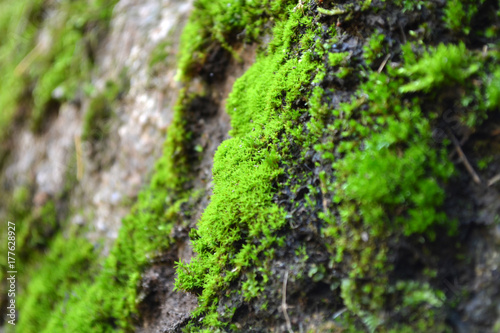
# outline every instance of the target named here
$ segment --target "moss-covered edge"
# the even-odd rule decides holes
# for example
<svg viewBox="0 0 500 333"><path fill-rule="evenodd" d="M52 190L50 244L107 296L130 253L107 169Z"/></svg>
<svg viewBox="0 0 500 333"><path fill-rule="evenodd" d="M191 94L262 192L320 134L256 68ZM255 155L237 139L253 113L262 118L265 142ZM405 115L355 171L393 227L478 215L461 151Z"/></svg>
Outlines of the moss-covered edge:
<svg viewBox="0 0 500 333"><path fill-rule="evenodd" d="M454 21L456 12L481 6L485 1L457 1L448 3L441 18L457 42L424 47L416 33L405 45L390 48L384 35L377 33L366 40L362 64L350 54L336 51L336 29L331 29L329 38L317 38L325 33L318 22L321 15L341 15L340 20L348 21L363 12L380 11L386 5L399 7L402 12L435 10L434 4L414 1L348 3L325 11L312 2L287 6L286 15L276 19L272 42L245 75L236 82L227 104L227 111L232 116L233 138L222 143L214 158L214 189L211 200L196 229L191 234L196 255L190 263L178 263L177 288L198 294L200 305L193 315L204 320L193 322L193 330L235 329L230 324L234 309L222 315L220 309L221 299L236 292L248 300L264 295L274 248L284 246L284 238L279 237L278 230L287 230L285 211L271 200L285 185L274 185L285 167L297 162L291 159L290 146L300 146L305 152L312 146L323 155L322 160L332 162L331 172L320 174L322 197L332 197L334 204L319 214L325 223L323 236L331 252L330 268L341 268L346 276L340 283L341 300L349 311L343 318L358 318L350 329L425 331L429 329L444 329L444 318L422 308L438 310L447 301L443 292L418 281L389 281L393 268L388 258L387 239L419 235L431 243L436 237L435 231L445 229L451 236L457 229L456 221L448 219L440 208L444 199L443 186L455 170L446 155L446 141L437 144L432 135L432 127L442 115L440 109L427 107L445 89L462 87L461 103L466 109L460 126L478 127L491 111L498 111L498 40L491 39L495 24L477 32L492 40L488 52L466 48L459 35L469 33L468 25L474 13L459 30ZM358 75L359 89L348 101L331 110L327 97L333 93L324 77L332 74L340 79ZM187 58L201 42L189 43L185 37L180 66L183 76L202 62L204 57ZM384 310L395 297L403 302L399 314L412 313L403 324L385 319ZM211 8L200 0L196 17L203 17L203 10L216 18L213 11L230 4L222 1ZM203 36L213 31L226 31L219 23L232 20L220 20L197 35ZM381 64L382 56L395 51L398 64ZM303 126L297 119L307 113L311 119ZM192 36L192 29L202 29L194 24L186 29L185 36ZM239 290L233 290L236 280L243 281ZM311 196L311 208L319 204ZM311 194L318 193L317 189L309 188Z"/></svg>
<svg viewBox="0 0 500 333"><path fill-rule="evenodd" d="M179 273L179 287L190 290L196 290L204 295L198 314L205 314L205 327L216 327L221 325L213 306L217 304L217 295L227 286L227 282L239 276L242 268L251 267L261 252L280 242L272 233L283 226L283 214L269 199L274 189L269 187L270 181L280 173L280 165L286 162L286 148L278 152L275 147L276 141L286 133L296 140L302 140L309 144L316 142L315 137L304 137L293 126L293 121L306 109L313 117L311 132L322 131L322 116L328 111L321 105L322 91L309 92L313 106L300 110L290 107L290 103L301 98L302 91L307 85L321 82L321 70L317 71L318 60L296 57L305 52L287 52L296 46L297 40L292 38L297 26L306 32L300 40L304 48L317 47L311 39L317 31L308 27L312 22L311 17L304 17L290 6L286 8L291 16L278 23L269 50L237 85L232 98L233 138L220 147L214 165L216 187L212 201L200 224L200 228L227 239L215 256L206 250L214 247L214 238L209 233L193 234L198 253L208 255L206 261L198 259L188 266L182 264ZM136 286L141 270L147 263L146 254L168 246L168 231L175 218L176 204L190 194L182 187L190 176L184 160L183 148L188 138L182 116L186 93L182 92L176 118L169 132L164 156L157 165L157 171L148 188L142 192L132 213L125 221L116 244L98 276L73 288L73 293L62 302L60 298L50 305L62 315L47 316L50 320L41 324L35 320L26 323L26 329L56 331L66 324L80 331L104 331L131 328ZM346 156L335 167L339 180L333 182L325 177L322 190L327 191L338 186L347 192L337 196L344 212L343 223L349 224L350 219L364 218L362 210L378 204L395 209L399 203L390 198L391 190L364 203L365 193L359 193L358 177L351 177L351 166L361 158L360 144L343 144L340 152ZM343 121L333 129L347 128L346 136L365 138L367 148L381 144L387 148L375 152L389 158L389 163L400 163L390 159L399 140L420 136L429 125L416 109L417 99L413 108L419 127L411 125L407 132L401 132L401 126L409 126L402 109L379 125L377 135L371 136L354 122ZM426 73L418 68L441 61L438 47L427 52L413 52L409 47L407 64L400 71L383 74L373 73L360 91L360 96L373 85L383 83L384 76L401 80L388 92L401 93L423 90L441 86L443 81L435 80L435 74L422 85L404 78L409 73L415 73L425 79ZM474 69L473 64L485 60L475 53L464 49L458 61L468 60L473 65L465 67L465 78L475 75L483 78L486 106L480 107L479 111L498 108L499 102L497 56L495 51L489 53L490 68ZM210 43L209 29L234 32L234 14L225 10L217 15L228 15L228 20L218 20L224 24L214 28L214 23L196 27L202 34L201 42L189 45L185 38L181 61L181 72L186 82L197 73L191 69L203 65L204 56L188 58ZM342 284L344 302L353 312L375 327L381 324L367 312L353 310L361 303L353 289L353 280L347 279ZM250 99L239 96L237 92L254 85L261 86L265 81L275 87L284 82L287 89L272 91L268 94ZM450 170L431 163L440 154L431 149L430 164L421 179L430 179L426 186L433 188L432 174L443 180L449 177ZM432 232L433 225L416 220L410 224L395 221L392 227L406 234ZM367 103L372 111L381 102L388 102L389 96L380 96L380 100L356 100L343 106L342 111L352 113ZM251 223L248 218L255 218L254 207L245 206L232 193L233 189L260 202L256 223ZM243 291L249 299L259 294L259 284L249 279ZM337 239L340 230L333 223L326 233L334 244L342 241L342 237ZM227 208L231 214L211 229L206 221L213 220ZM337 152L328 141L316 149L333 158ZM285 122L277 121L282 114L283 100L276 97L284 90L287 95ZM230 34L218 33L215 39L225 47L230 48ZM377 226L379 216L373 215L366 225L373 228L375 235L382 233ZM418 149L414 151L409 146L404 151L410 161L419 160ZM328 56L331 66L338 66L344 56ZM414 10L418 3L405 1L398 3L407 10ZM232 245L242 237L249 245L236 249ZM228 267L228 254L236 252L238 260ZM416 207L431 205L429 209L434 210L432 203L415 201L412 205ZM431 292L423 301L436 304L435 295ZM269 225L259 222L259 216L276 220ZM224 194L232 198L226 206L219 200ZM214 17L213 13L206 12L199 1L199 13ZM50 292L51 285L41 283L37 288ZM208 262L215 264L208 272L200 270ZM401 289L414 294L415 287L402 285ZM368 113L361 118L365 122L375 118ZM222 278L214 278L214 272L227 274ZM452 77L454 81L464 85L464 79ZM405 183L412 189L415 183L411 179ZM272 69L280 72L275 81ZM249 12L244 6L235 12ZM341 262L342 256L337 253L334 258ZM181 157L180 162L174 162L173 156ZM226 165L235 165L234 170L228 170ZM264 75L258 75L258 69L263 70ZM53 253L59 253L57 244ZM421 296L415 304L421 305ZM439 196L439 189L432 189ZM417 290L426 290L421 285ZM325 211L325 222L329 219ZM93 318L90 322L82 318ZM435 221L441 221L438 215Z"/></svg>

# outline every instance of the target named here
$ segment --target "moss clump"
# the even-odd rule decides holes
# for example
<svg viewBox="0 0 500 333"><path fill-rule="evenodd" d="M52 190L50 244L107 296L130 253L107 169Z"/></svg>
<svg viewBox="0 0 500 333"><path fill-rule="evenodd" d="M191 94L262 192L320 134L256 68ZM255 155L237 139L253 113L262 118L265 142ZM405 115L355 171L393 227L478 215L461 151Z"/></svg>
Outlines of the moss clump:
<svg viewBox="0 0 500 333"><path fill-rule="evenodd" d="M50 102L54 100L64 101L73 99L77 91L82 91L83 86L89 79L93 64L93 59L97 46L97 42L107 28L116 1L106 1L101 0L92 2L80 1L62 1L56 9L57 13L57 19L53 21L58 23L53 24L44 21L42 25L49 30L52 44L47 52L40 52L39 56L34 60L27 73L31 82L36 82L33 92L33 111L31 119L33 130L37 131L41 129L46 113L50 111Z"/></svg>
<svg viewBox="0 0 500 333"><path fill-rule="evenodd" d="M292 225L303 223L296 212L304 209L310 213L310 227L321 230L317 241L328 249L329 257L327 264L311 264L307 281L328 283L340 303L349 311L334 322L344 329L384 332L446 330L445 313L448 300L433 277L415 267L409 267L416 279L400 275L397 269L400 241L431 247L440 231L440 241L447 242L458 228L457 222L447 217L442 208L445 196L444 187L456 171L447 156L448 140L436 141L432 135L434 127L442 121L446 93L457 92L455 102L464 110L459 126L477 127L489 114L496 100L497 50L481 56L479 51L467 49L462 42L425 48L418 34L411 34L406 44L392 42L394 38L368 29L359 31L365 39L364 46L337 45L338 40L349 41L350 37L331 28L336 22L312 5L306 10L291 10L287 16L276 20L272 41L254 64L235 84L226 108L232 119L232 139L221 143L214 160L214 191L209 205L191 236L197 256L189 263L178 263L176 287L199 294L200 306L192 315L204 320L192 322L189 330L237 329L236 308L225 308L229 304L247 304L255 313L268 306L278 281L271 275L284 272L273 268L288 256L276 252L294 253L300 249ZM401 1L384 5L368 3L362 10L348 3L345 8L352 9L359 20L368 25L365 15L376 11L381 16L388 9L401 15L418 10L436 10L435 5L417 1ZM334 14L350 22L354 14L346 10ZM311 162L311 154L321 155Z"/></svg>
<svg viewBox="0 0 500 333"><path fill-rule="evenodd" d="M43 5L43 1L32 1L26 0L17 2L2 1L0 4L0 32L4 37L0 46L0 77L2 77L2 87L0 95L0 108L2 111L0 114L0 139L4 139L8 132L9 127L22 101L21 97L28 84L19 74L19 66L33 50L37 34L37 28L41 20Z"/></svg>
<svg viewBox="0 0 500 333"><path fill-rule="evenodd" d="M63 1L49 4L43 1L22 1L13 2L1 1L1 20L0 31L6 38L0 46L1 75L4 88L0 94L0 107L3 111L0 117L0 137L4 137L11 121L17 112L26 112L22 109L33 109L30 118L32 129L36 131L40 130L48 113L53 111L55 101L64 101L73 99L75 94L89 78L97 42L107 27L115 1ZM47 21L45 12L57 13ZM43 36L39 33L43 30Z"/></svg>
<svg viewBox="0 0 500 333"><path fill-rule="evenodd" d="M116 83L108 81L104 90L96 96L91 99L83 120L82 133L81 137L83 141L103 141L108 137L110 128L110 122L114 114L113 111L113 106L118 94L122 93L120 86Z"/></svg>
<svg viewBox="0 0 500 333"><path fill-rule="evenodd" d="M294 104L306 98L304 87L311 82L317 72L318 63L314 61L311 53L304 52L301 58L296 57L298 53L316 45L311 37L318 32L311 28L302 36L302 50L294 52L289 50L291 43L296 42L296 31L310 25L310 19L295 12L286 20L278 24L273 31L275 38L271 43L267 54L261 56L253 66L237 81L227 103L227 109L232 118L232 139L223 142L215 154L213 170L215 184L211 201L198 225L198 231L193 234L193 246L198 255L189 264L179 263L177 288L200 293L200 307L194 315L205 315L204 324L208 327L224 326L217 313L218 293L226 288L245 271L247 280L242 284L242 294L247 300L259 296L262 290L260 280L269 280L265 269L256 273L255 266L266 266L259 258L274 247L280 246L284 241L276 234L286 223L284 211L273 202L274 182L281 173L280 164L287 149L278 150L278 145L285 136L293 135L292 124L303 112L294 108Z"/></svg>
<svg viewBox="0 0 500 333"><path fill-rule="evenodd" d="M74 235L66 237L60 234L49 244L50 250L47 254L40 258L40 262L36 265L31 266L28 270L23 270L23 274L31 277L28 285L19 298L19 321L15 328L19 332L55 332L50 328L49 323L59 316L64 316L67 310L65 300L74 297L82 297L87 290L74 288L76 286L89 283L97 268L96 254L94 250L94 246L84 239Z"/></svg>
<svg viewBox="0 0 500 333"><path fill-rule="evenodd" d="M29 267L48 246L52 238L60 230L60 224L57 217L56 206L54 200L50 200L40 207L32 208L32 198L28 188L24 187L20 187L15 190L11 199L7 204L8 210L5 217L16 224L16 256L20 265L25 268ZM7 236L6 230L1 233L2 238ZM7 248L1 250L6 257ZM7 263L3 263L1 267L6 268Z"/></svg>
<svg viewBox="0 0 500 333"><path fill-rule="evenodd" d="M427 93L436 88L442 89L449 85L455 85L459 84L463 85L468 78L479 70L479 63L474 61L473 54L467 50L463 42L456 45L452 45L446 46L442 43L436 48L424 53L423 57L416 63L405 68L400 69L400 73L405 75L413 79L411 83L404 85L400 88L400 92L404 93L411 92L422 91Z"/></svg>
<svg viewBox="0 0 500 333"><path fill-rule="evenodd" d="M198 74L200 70L207 61L207 57L221 46L236 55L231 46L237 40L249 42L253 41L265 31L266 23L271 17L275 18L286 12L287 4L291 2L287 0L272 1L268 0L247 1L231 0L214 1L202 0L195 2L195 8L188 23L183 31L179 53L178 66L178 77L186 81Z"/></svg>

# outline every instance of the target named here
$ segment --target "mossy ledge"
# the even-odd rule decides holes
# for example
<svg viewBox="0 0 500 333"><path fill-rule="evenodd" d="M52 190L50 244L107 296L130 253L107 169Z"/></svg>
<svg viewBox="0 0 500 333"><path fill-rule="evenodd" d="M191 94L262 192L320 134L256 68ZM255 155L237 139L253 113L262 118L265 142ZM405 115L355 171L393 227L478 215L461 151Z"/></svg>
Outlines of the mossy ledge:
<svg viewBox="0 0 500 333"><path fill-rule="evenodd" d="M19 212L27 221L42 218L43 232L51 231L51 241L41 245L47 254L30 268L35 279L24 287L18 330L24 332L93 332L132 331L138 319L138 283L145 268L177 245L172 232L175 225L185 226L184 202L196 203L201 194L191 182L199 156L190 124L196 109L212 83L220 79L212 64L220 54L238 59L238 48L243 43L261 43L271 34L271 42L263 44L255 64L236 82L225 107L231 116L232 138L220 144L213 166L214 187L210 202L196 228L190 234L196 255L189 263L178 262L176 288L199 296L199 306L183 329L187 332L294 330L329 332L450 332L468 327L496 331L500 322L467 322L463 305L469 297L467 288L460 292L444 287L442 281L465 277L470 259L461 241L470 230L498 224L498 217L477 227L454 209L480 190L500 162L494 151L487 119L498 123L500 102L499 42L497 37L499 1L408 1L265 1L199 0L185 32L179 58L179 76L187 87L180 93L174 119L150 183L140 194L109 256L101 260L79 230L52 231L52 226L64 224L49 202L41 215ZM451 158L453 138L471 136L465 151L472 163L478 162L481 186L474 183L465 167ZM471 191L462 198L451 192L461 184ZM203 90L192 94L190 84L201 78ZM77 268L87 271L83 276L73 276ZM470 216L479 216L479 208L471 208ZM457 25L457 17L465 18L463 26ZM27 198L20 189L19 202Z"/></svg>
<svg viewBox="0 0 500 333"><path fill-rule="evenodd" d="M188 263L178 262L176 288L199 294L199 307L186 331L257 331L284 324L287 330L397 332L452 331L458 323L452 319L462 298L439 283L450 274L450 265L466 265L456 254L464 250L457 242L467 230L460 215L445 209L445 201L454 202L453 194L445 190L468 172L448 158L456 135L481 130L486 119L498 117L498 40L491 31L497 29L498 2L493 1L451 2L444 7L439 1L347 1L343 3L308 1L286 4L286 10L278 15L271 11L272 41L262 49L255 64L236 82L226 105L232 124L231 139L222 143L215 156L213 169L214 187L210 203L191 236L196 256ZM251 16L254 6L231 1L199 2L184 35L213 36L211 43L219 43L226 49L232 49L234 35L220 34L235 27L240 11ZM205 56L193 56L192 50L209 43L185 37L180 66L184 78L198 74L190 69L203 66ZM454 16L458 10L467 13L467 23L459 30ZM237 4L233 18L210 23L198 18L231 15ZM429 259L419 263L405 262L405 256L416 256L424 252ZM282 286L288 284L289 307L284 309ZM317 311L311 309L317 292L324 293ZM452 123L446 118L449 106L459 114Z"/></svg>

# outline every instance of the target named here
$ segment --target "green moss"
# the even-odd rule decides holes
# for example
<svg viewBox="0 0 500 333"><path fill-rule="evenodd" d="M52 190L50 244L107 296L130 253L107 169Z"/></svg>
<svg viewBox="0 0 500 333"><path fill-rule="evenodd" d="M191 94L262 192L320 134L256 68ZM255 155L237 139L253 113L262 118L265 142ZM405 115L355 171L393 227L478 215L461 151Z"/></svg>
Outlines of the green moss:
<svg viewBox="0 0 500 333"><path fill-rule="evenodd" d="M33 49L35 46L38 25L41 19L43 5L43 1L33 1L26 0L22 1L0 1L0 32L4 37L0 45L0 76L2 80L0 92L0 129L0 139L4 139L8 132L9 127L21 103L21 97L27 86L27 82L21 75L21 70L26 60L31 58L28 54L33 54Z"/></svg>
<svg viewBox="0 0 500 333"><path fill-rule="evenodd" d="M247 42L253 41L264 32L264 28L270 17L275 18L285 12L290 1L286 0L273 1L267 0L244 1L236 0L224 0L218 1L200 0L195 2L195 7L186 26L183 31L179 53L178 66L178 78L186 81L191 77L195 76L205 63L208 55L218 47L222 46L237 57L231 46L237 39Z"/></svg>
<svg viewBox="0 0 500 333"><path fill-rule="evenodd" d="M6 217L12 222L16 223L16 255L19 260L20 265L24 267L29 267L33 262L39 253L46 249L52 238L56 234L60 227L60 223L58 222L56 209L54 200L50 200L41 207L32 208L32 198L28 188L20 187L14 191L12 199L7 204L8 210ZM6 229L2 233L2 237L6 237ZM6 256L6 248L1 251Z"/></svg>
<svg viewBox="0 0 500 333"><path fill-rule="evenodd" d="M119 93L122 93L120 86L113 82L110 81L106 83L105 90L91 99L87 110L84 116L82 128L82 133L81 137L83 141L100 141L104 140L108 137L110 128L110 122L114 114L113 111L113 105Z"/></svg>
<svg viewBox="0 0 500 333"><path fill-rule="evenodd" d="M500 69L497 68L493 74L489 79L487 84L486 93L487 103L487 107L491 110L500 107Z"/></svg>
<svg viewBox="0 0 500 333"><path fill-rule="evenodd" d="M403 93L419 91L429 92L433 89L438 88L443 89L450 85L464 84L469 77L479 70L481 64L473 61L472 52L468 51L462 42L457 45L450 45L446 46L441 44L436 48L424 53L423 57L417 63L400 70L400 74L402 74L412 78L412 82L401 87L399 91Z"/></svg>
<svg viewBox="0 0 500 333"><path fill-rule="evenodd" d="M96 269L96 256L93 245L84 239L73 236L65 237L60 234L50 243L50 251L40 259L39 265L34 265L28 270L23 270L23 274L31 276L27 289L21 294L18 300L20 317L16 328L17 332L54 332L48 328L49 323L66 312L66 305L64 301L71 297L82 297L86 290L76 290L76 286L89 282Z"/></svg>
<svg viewBox="0 0 500 333"><path fill-rule="evenodd" d="M193 240L193 246L198 255L188 264L178 262L176 288L200 292L200 307L195 314L205 313L204 323L208 327L219 327L223 325L216 311L219 291L224 289L243 272L247 272L242 287L242 293L248 299L259 296L267 279L266 270L253 271L254 267L266 266L260 258L266 250L282 245L282 240L275 233L285 225L285 213L272 202L273 182L281 172L279 166L285 151L278 151L276 145L281 139L280 132L292 132L291 121L298 118L302 112L291 107L295 102L305 99L304 88L313 79L318 64L313 61L311 53L305 51L299 59L292 53L287 53L288 47L296 38L295 30L310 23L307 18L302 19L299 13L293 13L288 20L279 23L274 30L275 39L271 42L269 54L262 56L235 84L227 103L227 109L232 118L232 139L223 142L216 152L213 169L214 189L210 204L204 212ZM301 40L304 51L313 46L314 40L308 36L314 35L315 30L308 30Z"/></svg>
<svg viewBox="0 0 500 333"><path fill-rule="evenodd" d="M447 27L448 28L456 33L463 33L468 36L471 30L470 24L472 19L477 12L480 7L485 1L483 0L452 0L447 2L444 11L445 15L444 20Z"/></svg>
<svg viewBox="0 0 500 333"><path fill-rule="evenodd" d="M186 109L193 97L184 96L180 98L172 124L169 129L163 156L156 164L155 172L148 187L142 190L131 212L123 221L122 228L109 256L105 260L101 269L92 269L78 281L73 281L72 272L79 272L64 266L54 281L46 281L50 276L42 272L34 285L30 285L24 298L29 310L36 300L52 292L53 285L60 282L64 285L60 292L55 292L44 306L44 310L37 315L31 313L29 317L20 318L20 325L27 328L26 332L95 332L130 331L134 326L134 319L137 315L137 290L142 270L156 257L168 250L172 242L170 234L173 225L183 223L182 218L179 214L182 204L190 200L194 203L201 193L189 191L186 185L189 175L189 134L187 130ZM66 248L62 251L58 239L50 248L47 255L43 260L47 260L47 273L52 268L51 263L62 252L68 251L62 258L62 263L85 264L84 256L80 256L81 249L88 252L86 246L77 246L73 249ZM73 283L65 285L65 279L70 279ZM45 311L49 309L54 313L49 316ZM107 92L102 96L111 97ZM73 242L84 242L77 239ZM66 269L66 276L62 273Z"/></svg>
<svg viewBox="0 0 500 333"><path fill-rule="evenodd" d="M306 164L306 152L313 147L322 154L322 164L329 160L332 167L319 173L319 189L309 186L302 205L310 211L324 206L318 215L325 223L322 233L331 256L329 266L310 266L307 276L314 281L323 281L333 267L346 275L341 284L341 300L350 312L346 325L371 331L427 331L434 328L445 330L443 310L447 301L442 291L430 285L428 281L392 281L393 264L390 260L391 243L417 235L424 241L432 243L438 230L453 234L458 225L444 214L441 207L445 196L443 185L453 176L454 168L447 156L446 145L437 144L431 135L437 119L442 115L438 108L428 108L438 95L450 89L465 88L460 103L469 108L460 120L463 126L475 126L487 117L488 105L496 105L496 52L481 59L478 53L467 49L464 43L441 45L423 50L419 43L403 45L402 50L387 42L384 34L376 33L367 38L360 66L350 52L336 53L330 51L335 39L328 41L305 10L290 11L290 18L277 20L273 33L274 38L255 64L236 82L227 104L227 110L232 118L232 138L219 147L214 160L214 190L211 202L199 222L198 230L191 233L196 256L190 263L179 263L176 287L199 294L200 308L192 315L205 317L200 329L225 327L231 320L231 313L216 311L229 291L234 292L235 280L246 303L267 294L270 266L274 256L270 250L286 243L279 235L287 232L286 213L270 199L292 183L293 194L307 184L313 173L286 174L289 165ZM361 83L348 101L334 108L327 98L337 93L330 85L331 75ZM366 70L365 64L372 65L391 52L400 62ZM426 4L422 1L398 1L403 11L422 10ZM388 306L410 324L400 325L385 317ZM298 161L291 161L292 146L303 150ZM321 196L335 201L327 209L321 200ZM286 182L277 181L284 176L290 177ZM346 11L334 15L349 15Z"/></svg>
<svg viewBox="0 0 500 333"><path fill-rule="evenodd" d="M149 69L151 70L156 66L161 63L165 62L169 62L168 61L173 52L172 47L172 42L169 40L165 41L163 41L157 44L155 48L152 51L149 56Z"/></svg>
<svg viewBox="0 0 500 333"><path fill-rule="evenodd" d="M5 38L0 45L0 63L3 88L0 94L0 108L3 110L0 117L0 138L5 136L9 125L16 113L23 108L33 109L30 118L32 129L37 131L41 129L47 114L54 111L53 100L64 101L72 99L82 83L89 79L92 66L92 59L98 38L107 27L115 1L82 1L63 1L51 4L43 1L1 1L0 31ZM44 12L55 10L56 15L49 20L45 20ZM38 33L44 31L47 45L41 43ZM59 92L54 94L57 87Z"/></svg>
<svg viewBox="0 0 500 333"><path fill-rule="evenodd" d="M344 108L346 117L338 123L343 130L343 136L356 138L356 143L345 141L341 142L339 148L346 156L334 164L339 184L336 201L347 203L340 211L342 216L351 216L355 209L351 204L359 205L359 218L368 224L380 223L386 225L393 223L401 224L407 235L416 232L424 232L429 226L446 221L446 216L436 212L435 208L443 202L444 194L437 180L447 180L453 171L451 164L441 162L446 159L443 154L427 148L432 144L431 129L428 120L424 118L418 106L410 109L394 97L402 82L383 75L374 73L366 83L361 86L362 95L369 96L369 101L364 101L369 108L359 116L349 105ZM397 211L396 206L406 208L399 214L387 214ZM366 137L364 143L359 140ZM430 170L432 176L427 176Z"/></svg>
<svg viewBox="0 0 500 333"><path fill-rule="evenodd" d="M82 88L82 84L89 80L92 67L93 58L98 38L107 27L114 5L116 1L97 0L89 3L85 1L64 1L59 4L57 10L57 18L54 22L60 21L54 24L44 22L50 34L52 45L48 51L39 55L33 62L28 73L31 81L36 83L33 93L33 100L34 106L31 119L32 129L36 131L40 130L46 114L51 111L50 102L54 100L64 101L73 99L76 92ZM56 95L56 88L59 90Z"/></svg>
<svg viewBox="0 0 500 333"><path fill-rule="evenodd" d="M380 33L374 33L369 39L367 43L364 48L364 55L366 63L370 65L375 61L387 53L387 48L384 44L385 36Z"/></svg>
<svg viewBox="0 0 500 333"><path fill-rule="evenodd" d="M420 10L425 7L428 2L421 0L394 0L396 1L392 1L397 5L403 7L403 12L413 11Z"/></svg>
<svg viewBox="0 0 500 333"><path fill-rule="evenodd" d="M304 270L297 275L312 282L329 284L338 297L335 302L349 310L334 322L347 331L418 332L445 331L444 311L449 301L434 283L432 274L415 271L416 280L405 280L395 275L394 258L399 242L433 243L438 229L453 234L457 223L446 217L441 208L444 197L443 185L453 176L454 169L446 155L446 144L434 143L431 133L441 114L440 95L454 88L460 97L456 107L466 109L460 119L461 126L478 126L499 104L497 50L483 54L466 48L465 43L443 44L424 50L419 40L400 47L384 35L367 33L364 54L355 56L351 50L339 53L333 46L339 38L334 29L323 27L319 20L328 20L312 4L297 10L297 3L261 1L210 1L200 0L184 33L180 55L179 74L186 82L200 73L211 56L223 47L237 58L238 36L245 29L243 41L254 41L265 31L264 24L273 25L273 39L254 64L236 83L226 105L232 123L231 139L223 142L215 155L213 168L214 186L210 203L195 229L190 232L196 254L190 263L177 263L176 288L199 294L199 306L186 330L207 332L238 327L233 321L236 309L222 300L235 296L248 303L261 298L265 309L273 300L264 300L273 284L277 252L297 254ZM117 240L101 270L74 284L73 274L56 274L56 280L63 285L64 294L56 292L44 268L24 299L28 315L20 324L49 332L69 331L88 332L126 331L133 329L138 299L137 288L141 273L154 257L168 250L173 242L170 233L174 224L186 225L180 207L197 199L189 180L200 149L191 142L190 123L195 116L196 101L204 95L190 95L185 88L181 92L164 148L164 156L158 161L152 181L141 193L130 215L125 218ZM291 242L293 234L289 226L295 219L290 209L301 208L322 220L306 227L319 230L314 235L329 256L325 263L308 263L307 243ZM52 267L57 256L68 251L63 262L92 268L93 255L88 245L78 243L82 251L64 250L58 235L50 247L46 267ZM43 305L42 315L50 311L55 314L48 320L35 316L32 305L49 292L56 296ZM423 10L423 1L396 1L403 11ZM390 52L396 61L380 69L368 67ZM289 189L295 199L288 199L291 208L277 202L277 196ZM311 171L310 154L315 150L322 156ZM365 0L362 10L370 12L374 4ZM108 102L104 98L95 102L95 110ZM47 78L47 91L57 84ZM54 211L48 204L45 217ZM308 189L301 200L298 192Z"/></svg>

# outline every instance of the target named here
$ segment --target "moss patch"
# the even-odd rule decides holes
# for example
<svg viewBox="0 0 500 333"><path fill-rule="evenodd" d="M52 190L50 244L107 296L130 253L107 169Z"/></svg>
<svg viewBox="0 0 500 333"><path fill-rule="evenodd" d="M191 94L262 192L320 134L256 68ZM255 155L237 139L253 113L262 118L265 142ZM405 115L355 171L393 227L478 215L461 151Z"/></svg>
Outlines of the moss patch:
<svg viewBox="0 0 500 333"><path fill-rule="evenodd" d="M282 263L295 263L287 268L298 275L290 281L307 289L310 282L329 284L329 293L338 307L330 307L330 314L345 308L332 324L340 329L375 331L422 331L446 329L446 304L450 299L436 282L435 265L423 268L407 265L413 278L401 273L402 244L408 242L436 257L435 246L439 243L451 244L459 226L456 221L446 216L442 208L445 197L444 187L457 171L447 157L449 140L437 140L435 126L442 126L445 106L453 100L462 110L458 127L478 127L495 108L488 107L488 97L497 95L489 82L495 81L498 62L496 48L484 54L460 41L424 47L422 40L430 41L431 36L411 31L403 36L380 30L374 34L371 16L417 18L416 12L429 11L438 17L443 13L435 4L418 1L347 3L336 7L326 3L321 11L313 1L300 7L288 7L288 15L277 19L272 41L253 66L235 84L226 108L232 119L232 138L219 147L214 160L214 190L211 202L191 236L197 256L189 263L179 263L176 287L199 295L200 305L188 330L241 329L251 314L260 316L262 328L280 315L271 312L279 306L276 301L285 273ZM324 262L314 261L312 253L326 248L330 257ZM305 254L305 262L291 259L298 251ZM442 29L445 24L442 15L434 28ZM300 310L287 310L300 321ZM484 32L496 24L493 20L482 27ZM449 29L447 37L456 39L456 31Z"/></svg>
<svg viewBox="0 0 500 333"><path fill-rule="evenodd" d="M2 16L0 30L5 38L0 47L0 58L4 88L0 94L0 107L3 111L0 121L0 135L4 136L16 112L26 113L26 109L32 109L30 118L32 129L37 131L41 129L47 115L52 112L58 103L73 99L77 91L82 91L82 84L89 80L94 54L100 37L106 29L115 2L99 1L65 1L49 4L42 1L20 1L13 3L2 1ZM48 12L56 13L49 21L46 16Z"/></svg>

